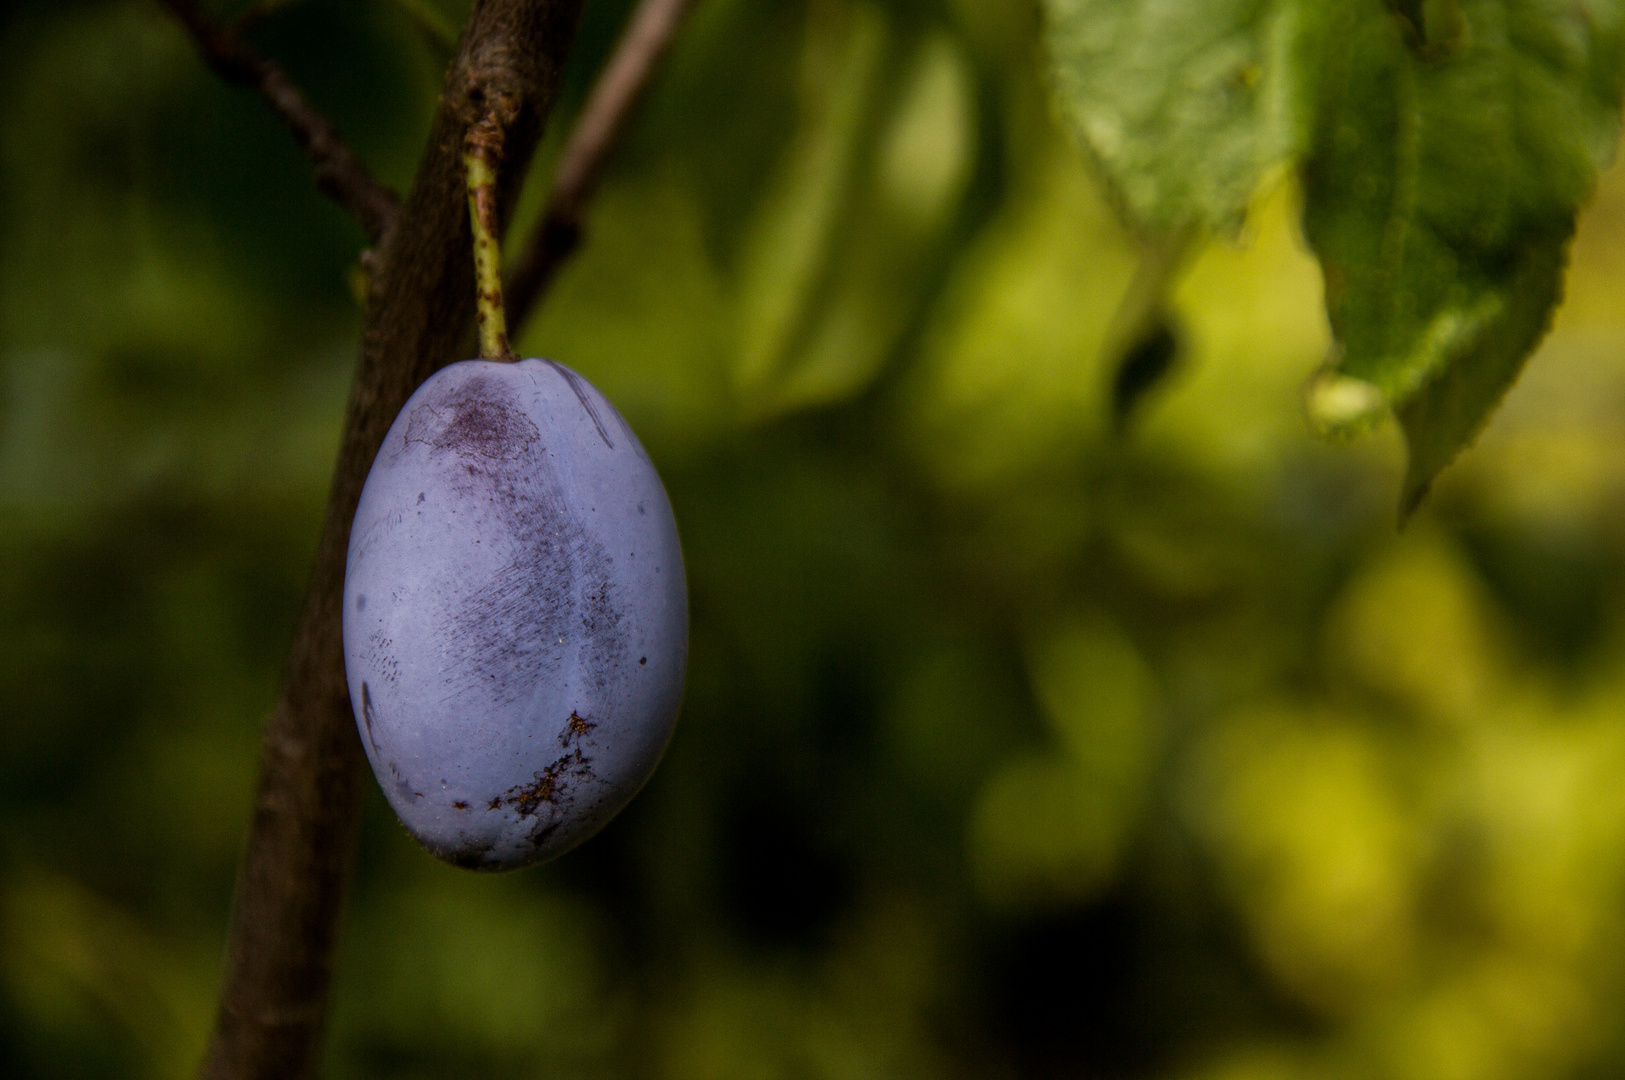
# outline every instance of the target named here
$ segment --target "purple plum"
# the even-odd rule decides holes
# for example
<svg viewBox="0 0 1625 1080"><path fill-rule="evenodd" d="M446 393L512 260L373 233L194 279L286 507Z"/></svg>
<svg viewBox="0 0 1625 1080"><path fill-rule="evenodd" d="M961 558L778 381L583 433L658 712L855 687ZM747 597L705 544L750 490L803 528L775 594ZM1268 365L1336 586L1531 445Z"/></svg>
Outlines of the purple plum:
<svg viewBox="0 0 1625 1080"><path fill-rule="evenodd" d="M362 742L386 797L408 831L433 854L460 867L501 871L557 856L591 836L626 805L651 774L669 741L679 707L686 665L688 622L684 568L675 522L663 485L641 445L616 409L582 376L553 360L529 359L517 362L465 361L441 369L414 393L390 428L366 480L352 528L343 597L343 635L348 686Z"/></svg>

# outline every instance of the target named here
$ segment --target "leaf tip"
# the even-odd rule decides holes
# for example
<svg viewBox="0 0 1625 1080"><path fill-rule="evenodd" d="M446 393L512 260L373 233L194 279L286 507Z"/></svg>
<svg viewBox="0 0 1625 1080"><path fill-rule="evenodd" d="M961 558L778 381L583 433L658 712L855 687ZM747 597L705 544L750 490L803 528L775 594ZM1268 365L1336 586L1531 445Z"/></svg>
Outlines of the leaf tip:
<svg viewBox="0 0 1625 1080"><path fill-rule="evenodd" d="M1401 530L1407 526L1426 499L1431 490L1433 479L1433 475L1419 476L1409 470L1402 487L1397 516L1397 525Z"/></svg>

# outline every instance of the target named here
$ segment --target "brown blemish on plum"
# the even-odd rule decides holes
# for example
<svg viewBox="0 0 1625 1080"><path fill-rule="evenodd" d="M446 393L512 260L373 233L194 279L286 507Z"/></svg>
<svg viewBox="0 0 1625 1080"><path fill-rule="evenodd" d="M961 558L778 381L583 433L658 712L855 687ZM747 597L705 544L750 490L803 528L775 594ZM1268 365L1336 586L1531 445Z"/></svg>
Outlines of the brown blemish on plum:
<svg viewBox="0 0 1625 1080"><path fill-rule="evenodd" d="M568 792L565 781L569 779L595 779L591 769L591 759L585 757L579 748L557 759L540 772L536 773L532 782L512 788L496 802L501 802L516 809L522 818L532 816L544 804L557 805L561 799L568 799Z"/></svg>
<svg viewBox="0 0 1625 1080"><path fill-rule="evenodd" d="M464 800L457 800L452 803L452 808L459 810L467 810L469 807L469 803Z"/></svg>
<svg viewBox="0 0 1625 1080"><path fill-rule="evenodd" d="M516 807L521 817L531 816L541 804L553 802L558 791L558 763L556 762L537 775L530 785L518 786L510 791L508 798L509 804Z"/></svg>
<svg viewBox="0 0 1625 1080"><path fill-rule="evenodd" d="M565 730L560 734L561 744L568 747L571 738L584 738L597 725L580 716L577 712L573 711L566 722Z"/></svg>

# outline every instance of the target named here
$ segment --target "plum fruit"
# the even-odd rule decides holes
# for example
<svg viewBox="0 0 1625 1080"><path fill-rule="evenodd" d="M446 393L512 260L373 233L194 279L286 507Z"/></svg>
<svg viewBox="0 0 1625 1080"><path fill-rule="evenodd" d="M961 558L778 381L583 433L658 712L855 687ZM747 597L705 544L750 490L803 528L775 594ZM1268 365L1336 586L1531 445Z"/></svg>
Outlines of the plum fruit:
<svg viewBox="0 0 1625 1080"><path fill-rule="evenodd" d="M432 853L458 866L501 871L556 856L591 836L627 803L651 774L672 734L685 676L688 623L684 569L674 518L661 481L638 440L613 406L580 375L553 361L532 359L511 363L477 360L451 364L422 384L395 419L370 470L352 527L343 596L343 638L349 691L364 748L387 799L409 832Z"/></svg>

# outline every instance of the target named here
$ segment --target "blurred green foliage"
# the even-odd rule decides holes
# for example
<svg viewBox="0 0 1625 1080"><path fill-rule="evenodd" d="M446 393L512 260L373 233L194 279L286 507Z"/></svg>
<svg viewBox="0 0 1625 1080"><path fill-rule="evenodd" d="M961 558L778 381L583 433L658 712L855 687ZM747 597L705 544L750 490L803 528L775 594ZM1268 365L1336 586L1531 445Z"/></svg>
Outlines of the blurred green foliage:
<svg viewBox="0 0 1625 1080"><path fill-rule="evenodd" d="M1304 187L1303 231L1321 262L1335 347L1308 398L1313 421L1330 431L1362 430L1392 407L1406 438L1408 461L1400 513L1412 513L1438 474L1479 432L1545 333L1562 290L1565 256L1578 214L1614 151L1625 79L1625 7L1615 0L1197 0L1168 4L1123 0L1043 0L1058 97L1124 209L1138 226L1154 234L1195 224L1236 233L1263 178L1273 170L1293 172Z"/></svg>
<svg viewBox="0 0 1625 1080"><path fill-rule="evenodd" d="M694 645L683 719L647 791L599 837L548 867L502 877L468 876L418 851L371 788L338 961L326 1074L361 1077L1153 1077L1171 1080L1487 1080L1617 1076L1625 1061L1625 305L1625 171L1613 171L1581 222L1558 324L1497 417L1404 533L1390 519L1403 451L1393 423L1350 445L1324 446L1307 433L1300 387L1329 349L1319 273L1298 232L1299 191L1283 180L1261 193L1242 235L1190 250L1164 316L1175 355L1120 428L1112 418L1122 304L1147 254L1121 224L1048 96L1036 4L1007 0L705 0L593 206L587 244L520 343L583 370L627 413L667 478L689 559ZM156 6L139 0L37 1L0 13L0 771L0 1072L17 1077L189 1076L206 1033L257 747L313 551L360 320L345 285L363 237L313 190L305 164L257 100L215 84ZM381 2L281 5L253 30L392 182L406 184L434 99L437 62L417 16ZM630 5L594 0L578 40L565 121Z"/></svg>

